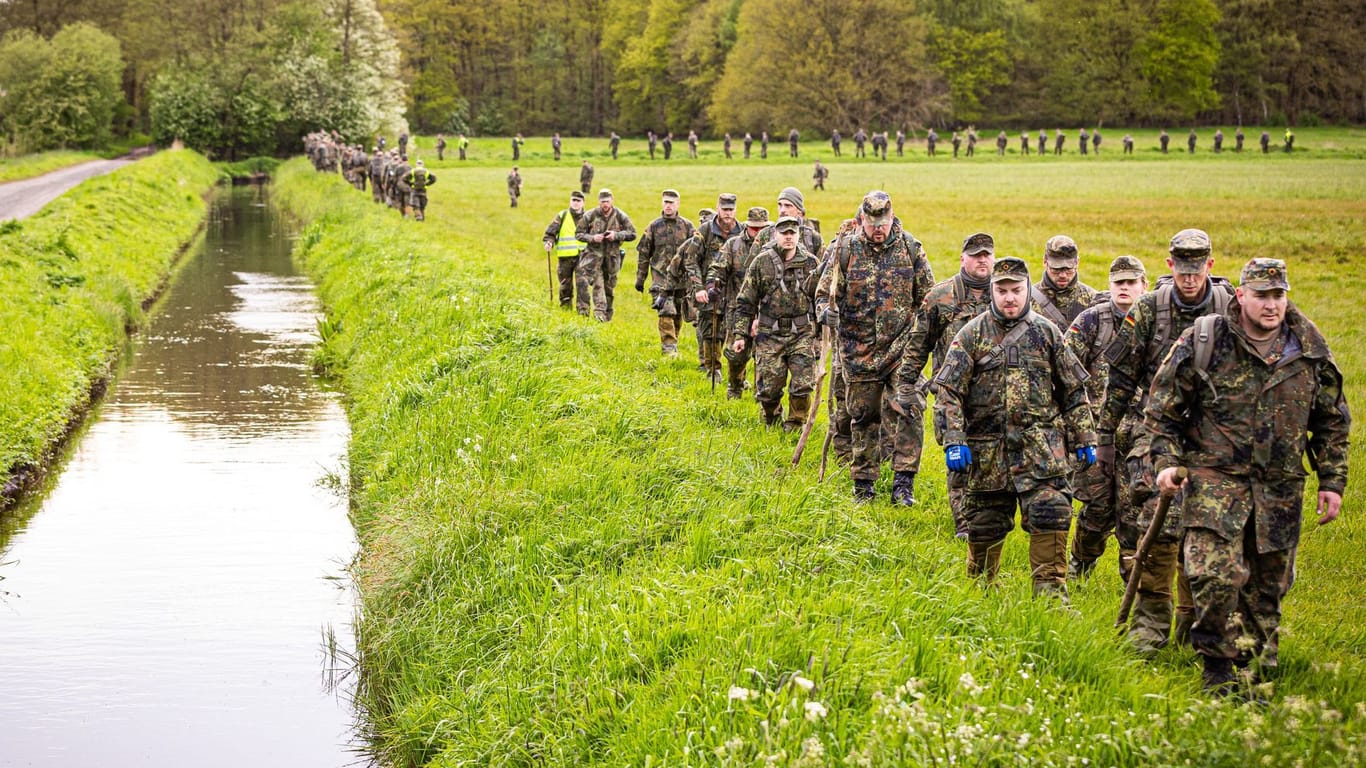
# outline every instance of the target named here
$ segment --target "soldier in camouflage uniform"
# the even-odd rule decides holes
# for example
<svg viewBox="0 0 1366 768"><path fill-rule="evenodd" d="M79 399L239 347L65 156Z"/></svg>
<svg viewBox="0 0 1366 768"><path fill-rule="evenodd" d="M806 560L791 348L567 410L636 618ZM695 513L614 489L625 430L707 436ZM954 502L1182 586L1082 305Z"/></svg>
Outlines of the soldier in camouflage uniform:
<svg viewBox="0 0 1366 768"><path fill-rule="evenodd" d="M1153 376L1177 337L1199 317L1209 313L1224 314L1233 294L1227 279L1210 277L1213 261L1209 236L1202 230L1186 228L1172 237L1167 263L1173 274L1158 281L1154 290L1140 297L1127 315L1105 355L1110 367L1099 432L1100 460L1127 475L1122 481L1131 489L1130 506L1117 510L1116 536L1124 574L1141 535L1154 515L1158 503L1148 455L1149 441L1142 427L1142 412ZM1130 641L1139 652L1152 653L1167 643L1172 631L1172 581L1178 570L1179 515L1172 511L1162 532L1149 551L1142 570L1129 633ZM1178 578L1177 637L1182 640L1193 619L1193 607L1184 575ZM1115 444L1132 446L1124 455L1115 450Z"/></svg>
<svg viewBox="0 0 1366 768"><path fill-rule="evenodd" d="M580 184L582 194L587 195L590 191L595 172L594 167L586 160L584 160L581 167L580 174Z"/></svg>
<svg viewBox="0 0 1366 768"><path fill-rule="evenodd" d="M411 188L407 181L407 177L412 169L405 158L401 155L391 170L391 202L405 219L408 214L409 197Z"/></svg>
<svg viewBox="0 0 1366 768"><path fill-rule="evenodd" d="M711 266L718 258L725 243L739 233L735 215L737 196L731 193L723 193L718 196L717 213L698 228L694 235L680 248L669 277L677 284L686 284L688 296L694 301L696 309L696 329L699 342L700 363L705 374L715 382L721 380L721 356L727 330L724 317L727 298L719 294L719 287L714 285L708 290L707 277Z"/></svg>
<svg viewBox="0 0 1366 768"><path fill-rule="evenodd" d="M576 231L576 239L587 244L580 256L575 275L577 297L576 308L579 314L587 316L590 310L589 297L591 292L593 317L602 323L612 320L614 292L623 256L622 244L637 239L633 223L625 212L615 207L612 191L605 188L600 190L598 207L586 213L580 221Z"/></svg>
<svg viewBox="0 0 1366 768"><path fill-rule="evenodd" d="M647 274L651 279L652 307L658 311L657 326L663 355L672 357L677 355L678 334L681 330L685 300L683 291L669 277L669 266L679 249L693 234L694 228L691 222L677 214L680 201L679 193L671 188L662 192L662 215L649 223L641 235L637 247L638 263L635 284L636 292L644 292Z"/></svg>
<svg viewBox="0 0 1366 768"><path fill-rule="evenodd" d="M369 169L372 198L375 203L384 203L383 185L385 170L387 164L385 155L375 146L369 164Z"/></svg>
<svg viewBox="0 0 1366 768"><path fill-rule="evenodd" d="M923 399L918 398L910 410L895 403L898 370L915 313L935 282L924 248L895 218L889 194L874 190L865 196L860 209L861 231L840 241L818 290L818 315L823 323L838 329L836 346L845 378L853 444L851 472L855 500L871 501L883 458L882 437L884 432L892 438L893 502L908 506L914 503L914 483L923 432Z"/></svg>
<svg viewBox="0 0 1366 768"><path fill-rule="evenodd" d="M406 174L404 182L409 189L408 205L416 221L425 221L425 210L428 201L427 188L436 183L436 176L426 169L423 160L416 160L415 167Z"/></svg>
<svg viewBox="0 0 1366 768"><path fill-rule="evenodd" d="M1306 454L1317 476L1319 526L1337 518L1348 476L1349 410L1343 391L1343 378L1321 332L1286 297L1289 286L1284 261L1264 258L1251 260L1243 269L1235 301L1226 314L1203 318L1182 334L1155 376L1145 414L1159 490L1180 495L1183 557L1197 606L1190 639L1204 662L1203 685L1216 693L1234 692L1236 681L1235 667L1269 668L1277 665L1281 601L1294 579L1294 564L1302 517ZM1182 486L1175 485L1175 467L1186 466L1190 474ZM1238 643L1245 636L1252 640L1251 648Z"/></svg>
<svg viewBox="0 0 1366 768"><path fill-rule="evenodd" d="M1095 434L1084 387L1085 369L1067 349L1058 327L1029 310L1029 274L1025 261L1008 256L993 264L990 310L969 321L955 337L932 384L935 395L934 425L949 471L966 474L964 509L968 522L968 575L995 579L1004 538L1013 527L1016 507L1020 508L1023 528L1030 534L1029 558L1035 594L1050 593L1065 597L1066 544L1072 509L1067 480L1070 456L1083 465L1095 462Z"/></svg>
<svg viewBox="0 0 1366 768"><path fill-rule="evenodd" d="M769 214L763 207L752 207L748 210L745 225L738 233L726 241L709 266L705 283L709 296L717 294L717 301L725 301L725 328L731 329L736 312L735 305L742 284L752 261L751 246L761 230L769 226ZM753 350L753 336L746 328L743 334L732 329L723 353L727 361L727 385L726 394L728 399L739 399L742 395L745 383L745 372ZM736 352L735 340L742 340L746 343Z"/></svg>
<svg viewBox="0 0 1366 768"><path fill-rule="evenodd" d="M918 308L897 377L899 381L897 399L907 410L920 394L916 389L927 360L933 359L931 378L942 368L950 344L958 332L970 320L988 309L991 300L990 289L991 270L994 263L994 241L990 234L978 232L965 238L960 255L960 273L935 285ZM967 522L963 509L966 476L961 473L949 473L947 480L948 495L956 536L963 541L967 539Z"/></svg>
<svg viewBox="0 0 1366 768"><path fill-rule="evenodd" d="M1094 288L1078 281L1079 254L1076 243L1067 235L1056 235L1047 241L1044 252L1044 277L1032 287L1033 310L1053 322L1060 330L1065 331L1071 323L1081 312L1094 304L1097 293Z"/></svg>
<svg viewBox="0 0 1366 768"><path fill-rule="evenodd" d="M804 211L804 198L801 192L794 187L786 187L779 194L777 200L778 214L780 218L786 216L796 218L801 222L799 241L803 248L814 254L823 253L824 243L818 231L806 221ZM760 232L751 246L750 261L774 238L775 229L772 225Z"/></svg>
<svg viewBox="0 0 1366 768"><path fill-rule="evenodd" d="M519 173L517 165L513 167L507 178L507 189L510 199L510 207L517 207L521 191L522 179Z"/></svg>
<svg viewBox="0 0 1366 768"><path fill-rule="evenodd" d="M1115 338L1124 318L1138 297L1147 290L1146 271L1141 261L1132 256L1119 256L1109 265L1109 296L1078 315L1065 333L1065 344L1090 374L1085 386L1094 419L1099 423L1109 369L1104 353ZM1072 541L1068 572L1070 578L1089 574L1105 550L1107 537L1116 528L1116 508L1129 506L1127 476L1115 471L1113 463L1097 463L1074 475L1073 486L1076 496L1082 503ZM1127 434L1122 444L1115 446L1116 452L1123 454L1129 449Z"/></svg>
<svg viewBox="0 0 1366 768"><path fill-rule="evenodd" d="M848 386L838 354L831 354L829 391L830 421L829 428L833 430L831 446L837 458L847 463L852 462L852 430L847 398ZM855 218L843 220L834 238L827 245L821 257L821 272L822 280L839 252L839 240L857 233L861 226L860 215L856 214ZM884 456L891 456L895 447L884 432L882 449ZM832 326L831 332L836 335L839 328Z"/></svg>
<svg viewBox="0 0 1366 768"><path fill-rule="evenodd" d="M736 336L731 349L740 354L748 345L743 336L754 329L754 355L758 381L756 394L766 426L776 425L781 418L783 388L788 388L788 415L781 425L786 432L798 429L805 423L810 407L810 395L814 388L817 347L814 318L814 301L819 265L816 257L798 243L800 223L795 217L785 216L777 220L775 241L758 254L747 273L736 300L732 331Z"/></svg>
<svg viewBox="0 0 1366 768"><path fill-rule="evenodd" d="M829 176L829 170L818 160L814 161L813 178L814 184L812 189L824 191L825 187L824 185L826 180Z"/></svg>

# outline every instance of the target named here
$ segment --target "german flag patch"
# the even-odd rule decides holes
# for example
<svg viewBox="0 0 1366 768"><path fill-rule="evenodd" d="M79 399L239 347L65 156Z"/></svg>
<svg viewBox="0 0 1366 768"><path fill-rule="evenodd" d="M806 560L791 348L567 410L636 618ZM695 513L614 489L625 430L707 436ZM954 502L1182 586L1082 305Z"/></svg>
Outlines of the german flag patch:
<svg viewBox="0 0 1366 768"><path fill-rule="evenodd" d="M1135 319L1133 313L1127 313L1124 319L1124 323L1131 328L1135 325Z"/></svg>

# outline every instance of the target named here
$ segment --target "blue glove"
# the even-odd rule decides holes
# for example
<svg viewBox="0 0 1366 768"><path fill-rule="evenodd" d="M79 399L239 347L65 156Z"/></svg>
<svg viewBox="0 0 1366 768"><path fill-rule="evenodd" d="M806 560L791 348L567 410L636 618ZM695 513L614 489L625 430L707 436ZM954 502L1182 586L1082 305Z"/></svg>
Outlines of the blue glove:
<svg viewBox="0 0 1366 768"><path fill-rule="evenodd" d="M1084 446L1076 449L1076 456L1078 461L1083 463L1084 467L1089 467L1095 464L1097 460L1097 451L1095 446Z"/></svg>
<svg viewBox="0 0 1366 768"><path fill-rule="evenodd" d="M965 472L972 463L973 459L970 447L966 445L950 445L945 450L946 463L949 471L960 472Z"/></svg>

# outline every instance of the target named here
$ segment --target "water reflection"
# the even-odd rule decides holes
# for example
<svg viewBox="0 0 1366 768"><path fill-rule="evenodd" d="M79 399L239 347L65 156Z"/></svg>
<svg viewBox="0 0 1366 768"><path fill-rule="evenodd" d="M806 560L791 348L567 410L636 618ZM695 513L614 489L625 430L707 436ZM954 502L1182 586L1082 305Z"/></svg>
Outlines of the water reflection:
<svg viewBox="0 0 1366 768"><path fill-rule="evenodd" d="M349 691L327 691L324 640L331 631L342 649L351 648L350 623L354 601L344 570L356 547L344 500L318 482L341 465L349 432L337 397L310 377L307 362L318 310L308 282L294 273L284 225L254 190L221 191L202 248L184 265L142 341L45 499L12 512L0 548L0 766L151 765L243 766L338 766L355 764Z"/></svg>

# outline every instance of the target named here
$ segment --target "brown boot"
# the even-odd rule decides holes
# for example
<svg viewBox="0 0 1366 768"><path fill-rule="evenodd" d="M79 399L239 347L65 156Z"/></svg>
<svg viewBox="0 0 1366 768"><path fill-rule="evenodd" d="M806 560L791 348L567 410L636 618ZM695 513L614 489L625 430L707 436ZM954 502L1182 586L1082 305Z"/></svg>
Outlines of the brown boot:
<svg viewBox="0 0 1366 768"><path fill-rule="evenodd" d="M783 424L783 429L787 431L793 431L801 429L806 421L810 407L811 397L808 393L807 395L789 395L788 417Z"/></svg>
<svg viewBox="0 0 1366 768"><path fill-rule="evenodd" d="M780 423L782 416L782 407L781 402L775 402L773 403L765 402L760 403L763 415L763 420L766 427L776 426Z"/></svg>
<svg viewBox="0 0 1366 768"><path fill-rule="evenodd" d="M1047 594L1055 595L1066 598L1067 546L1067 531L1051 531L1031 534L1029 555L1033 584L1033 595Z"/></svg>
<svg viewBox="0 0 1366 768"><path fill-rule="evenodd" d="M1108 534L1104 532L1097 532L1089 530L1078 525L1074 532L1067 574L1069 579L1083 578L1090 575L1094 568L1097 560L1104 554Z"/></svg>
<svg viewBox="0 0 1366 768"><path fill-rule="evenodd" d="M1001 554L1005 539L994 542L968 542L967 575L972 578L983 577L986 585L991 585L995 580L998 574Z"/></svg>

